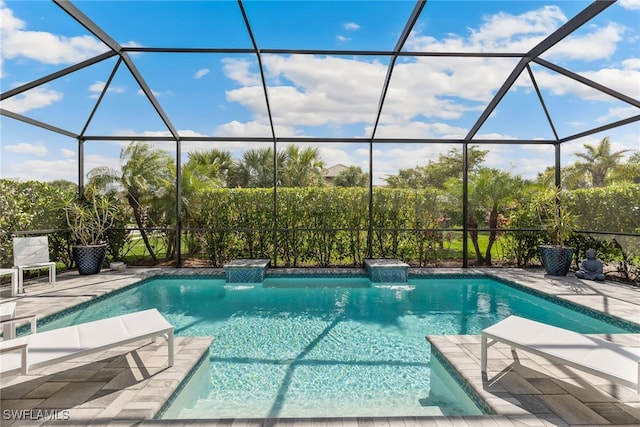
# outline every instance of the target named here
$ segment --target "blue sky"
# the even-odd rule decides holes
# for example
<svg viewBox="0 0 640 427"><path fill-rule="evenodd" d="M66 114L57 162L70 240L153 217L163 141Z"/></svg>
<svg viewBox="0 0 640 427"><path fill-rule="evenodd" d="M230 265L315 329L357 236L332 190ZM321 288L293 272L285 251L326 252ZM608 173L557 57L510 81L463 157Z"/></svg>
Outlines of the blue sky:
<svg viewBox="0 0 640 427"><path fill-rule="evenodd" d="M370 137L389 60L386 56L325 56L265 54L263 60L276 135L286 137ZM132 60L181 136L270 137L270 129L255 55L244 54L131 53ZM518 60L511 58L459 58L401 57L396 64L376 135L382 138L463 138ZM258 46L263 49L392 50L415 4L409 1L245 1L244 6ZM406 45L404 51L483 52L525 52L590 4L585 1L433 1L428 1ZM161 47L246 48L252 47L236 1L76 1L74 5L122 46ZM51 1L0 1L1 47L0 85L3 92L109 50ZM543 55L545 60L640 100L640 0L620 0ZM79 134L117 62L112 58L2 101L2 108ZM1 116L0 178L59 180L77 181L77 141ZM639 109L580 84L535 63L531 67L560 137L639 114ZM168 136L168 130L147 100L126 66L120 66L85 134L89 135ZM528 76L521 76L477 135L478 139L550 139L554 138ZM492 144L482 147L490 150L486 164L531 178L554 163L552 146ZM374 144L374 182L401 169L421 165L456 146L448 144ZM613 150L640 148L640 126L638 122L562 145L563 165L577 160L573 154L609 135ZM326 167L338 163L368 168L368 144L309 144L319 148ZM122 141L91 141L85 145L86 170L103 165L117 167ZM184 142L182 158L186 161L189 152L216 147L238 156L247 148L267 146L254 143ZM175 142L159 142L154 144L174 154Z"/></svg>

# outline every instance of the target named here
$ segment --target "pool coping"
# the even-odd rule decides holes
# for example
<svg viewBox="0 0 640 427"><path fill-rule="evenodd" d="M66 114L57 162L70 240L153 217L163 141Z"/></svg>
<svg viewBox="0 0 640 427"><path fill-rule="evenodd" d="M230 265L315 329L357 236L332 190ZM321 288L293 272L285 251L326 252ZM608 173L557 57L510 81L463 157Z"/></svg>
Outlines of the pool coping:
<svg viewBox="0 0 640 427"><path fill-rule="evenodd" d="M545 396L544 390L533 391L524 398L517 393L510 393L508 385L498 382L488 383L486 378L479 377L479 336L438 336L429 338L433 351L439 352L446 362L482 398L496 414L480 418L488 420L501 420L509 425L509 419L518 424L526 419L528 425L557 421L561 425L571 425L573 421L599 420L595 423L612 424L595 411L587 417L590 407L574 409L583 415L584 420L572 413L564 414L557 408L542 405L540 396ZM412 269L409 276L426 274L432 276L459 274L464 276L481 275L503 280L523 286L537 294L541 292L566 301L570 304L576 304L625 320L638 318L639 306L630 301L639 301L640 289L610 282L602 283L593 283L570 277L559 278L546 276L542 273L528 270L510 269L425 269ZM73 292L45 287L28 291L27 295L15 298L19 305L19 313L26 314L29 309L29 297L55 298L56 295L64 298L66 308L76 307L98 299L111 292L135 286L151 277L194 275L200 277L224 277L223 269L181 269L163 268L147 269L129 268L126 273L106 272L84 279L78 288L91 287L91 292L82 292L75 298L68 298ZM597 389L586 393L605 397L587 398L597 401L600 408L611 406L611 401L617 401L617 408L635 423L640 421L637 407L639 399L637 395L630 396L630 391L595 382ZM489 367L499 362L501 367L509 371L501 377L521 375L520 381L528 379L517 368L509 367L507 360L513 362L511 353L507 350L497 348L501 357L495 362L490 362ZM362 269L313 269L313 275L362 275ZM584 394L583 384L578 391L572 382L580 381L579 377L569 378L569 390L565 390L562 396L570 396L579 402L570 402L573 408L585 403L571 394ZM269 269L267 275L310 274L309 269ZM410 417L424 425L459 417ZM154 420L145 415L143 424L156 422L164 425L170 420ZM532 357L528 371L534 372L540 361ZM186 371L177 387L181 385L196 364L195 360L190 370ZM535 407L527 409L527 399L537 401ZM544 370L536 377L553 374L554 370ZM607 290L614 290L621 295L608 295ZM48 305L43 314L49 311L58 312ZM175 420L178 425L185 420ZM322 419L330 424L330 419ZM390 417L385 419L390 420L398 418ZM599 402L603 398L608 402ZM160 408L152 415L156 416Z"/></svg>

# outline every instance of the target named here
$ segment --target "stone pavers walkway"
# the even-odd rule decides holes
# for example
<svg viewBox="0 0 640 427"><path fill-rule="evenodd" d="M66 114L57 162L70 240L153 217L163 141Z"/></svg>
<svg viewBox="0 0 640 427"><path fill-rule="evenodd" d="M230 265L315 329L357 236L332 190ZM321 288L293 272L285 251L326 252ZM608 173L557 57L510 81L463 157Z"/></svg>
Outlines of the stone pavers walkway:
<svg viewBox="0 0 640 427"><path fill-rule="evenodd" d="M489 378L481 376L479 364L480 344L479 336L431 336L430 342L497 414L480 417L434 417L279 420L155 420L151 419L209 348L212 337L178 337L176 341L176 366L167 369L165 343L141 342L33 371L28 376L2 375L0 390L2 426L43 425L144 425L201 426L222 425L245 426L460 426L640 425L640 395L630 388L611 384L606 381L519 351L513 355L508 347L499 344L490 348ZM73 272L60 274L55 288L38 281L25 284L26 294L12 298L8 287L0 288L1 302L16 301L18 315L36 314L41 318L137 282L152 274L221 274L221 270L203 269L155 269L129 268L123 273L106 271L94 276L79 276ZM547 278L539 271L503 269L480 270L444 269L411 270L429 274L454 273L487 273L640 324L640 289L609 282L604 283L584 281L574 278ZM606 338L640 347L639 335L614 335Z"/></svg>

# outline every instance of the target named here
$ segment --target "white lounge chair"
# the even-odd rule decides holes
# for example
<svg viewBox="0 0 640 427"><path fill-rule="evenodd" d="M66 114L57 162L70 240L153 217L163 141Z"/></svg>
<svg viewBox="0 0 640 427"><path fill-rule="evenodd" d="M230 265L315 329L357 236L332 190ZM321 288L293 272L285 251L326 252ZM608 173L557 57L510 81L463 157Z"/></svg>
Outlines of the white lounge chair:
<svg viewBox="0 0 640 427"><path fill-rule="evenodd" d="M2 328L2 339L5 340L15 338L15 328L14 326L16 322L15 320L16 314L16 302L12 301L10 302L0 303L0 323L3 327Z"/></svg>
<svg viewBox="0 0 640 427"><path fill-rule="evenodd" d="M174 328L155 308L137 312L86 323L28 335L0 342L0 373L19 371L26 375L30 369L46 366L62 361L120 346L135 341L148 338L165 337L168 342L168 366L174 366ZM32 332L36 324L32 321Z"/></svg>
<svg viewBox="0 0 640 427"><path fill-rule="evenodd" d="M481 371L487 373L487 348L497 342L501 342L510 345L512 349L519 349L542 356L552 362L567 365L613 382L634 388L640 394L640 348L626 346L588 335L577 333L572 331L516 316L509 317L483 330L481 336Z"/></svg>
<svg viewBox="0 0 640 427"><path fill-rule="evenodd" d="M24 275L24 271L29 270L33 270L48 269L49 273L49 282L54 287L56 279L56 264L49 259L48 236L38 236L36 237L13 238L13 251L14 267L18 272L18 293L23 293Z"/></svg>
<svg viewBox="0 0 640 427"><path fill-rule="evenodd" d="M18 270L14 268L0 268L0 276L10 275L11 277L11 296L16 296L18 292Z"/></svg>

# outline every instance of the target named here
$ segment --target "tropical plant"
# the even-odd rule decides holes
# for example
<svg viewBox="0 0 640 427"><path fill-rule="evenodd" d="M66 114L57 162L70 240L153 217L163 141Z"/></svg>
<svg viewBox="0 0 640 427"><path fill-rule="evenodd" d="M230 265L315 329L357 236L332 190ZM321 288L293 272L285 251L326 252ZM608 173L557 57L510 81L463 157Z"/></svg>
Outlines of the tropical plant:
<svg viewBox="0 0 640 427"><path fill-rule="evenodd" d="M442 189L447 181L451 178L462 179L463 173L464 157L461 150L455 148L450 150L445 154L440 154L437 161L431 161L426 165L408 169L401 169L397 175L392 175L386 178L387 185L392 188L423 188L432 187ZM467 160L468 172L473 173L478 171L489 150L479 150L477 146L469 146L467 152Z"/></svg>
<svg viewBox="0 0 640 427"><path fill-rule="evenodd" d="M92 190L86 192L88 197L80 198L74 197L66 201L63 208L72 239L77 245L88 246L104 244L106 236L110 229L114 225L118 212L118 206L110 195L100 194Z"/></svg>
<svg viewBox="0 0 640 427"><path fill-rule="evenodd" d="M640 151L637 151L628 157L627 162L626 162L619 165L616 169L612 171L611 176L611 180L615 182L628 182L638 184L640 184Z"/></svg>
<svg viewBox="0 0 640 427"><path fill-rule="evenodd" d="M322 186L324 183L321 172L324 166L319 154L318 148L313 148L309 147L302 149L295 145L288 145L284 151L285 157L282 174L282 181L280 185L290 187L303 187Z"/></svg>
<svg viewBox="0 0 640 427"><path fill-rule="evenodd" d="M335 179L335 187L364 187L368 186L369 182L369 174L363 172L359 166L349 166L338 174Z"/></svg>
<svg viewBox="0 0 640 427"><path fill-rule="evenodd" d="M576 156L585 161L583 162L577 161L575 165L578 169L588 172L591 176L591 182L594 187L604 187L608 172L616 168L625 153L631 150L621 150L611 153L611 145L609 137L604 137L596 147L589 144L584 144L584 148L587 150L586 153L575 153Z"/></svg>
<svg viewBox="0 0 640 427"><path fill-rule="evenodd" d="M72 196L76 192L63 190L59 186L35 180L25 181L19 181L7 179L0 179L0 266L5 267L13 266L12 251L12 241L13 233L32 230L65 230L65 221L63 212L59 209L60 201ZM67 252L67 238L66 233L61 231L48 234L51 251L51 257L67 265L72 264Z"/></svg>
<svg viewBox="0 0 640 427"><path fill-rule="evenodd" d="M183 167L183 175L186 169L194 179L198 179L210 185L221 187L227 187L229 172L233 166L233 161L230 152L216 149L211 149L206 151L195 151L189 153L189 159Z"/></svg>
<svg viewBox="0 0 640 427"><path fill-rule="evenodd" d="M508 215L507 209L512 201L516 199L520 190L524 188L524 182L521 177L511 175L510 173L490 168L480 168L479 172L473 175L470 180L469 198L470 210L469 225L477 227L477 216L484 220L490 230L488 243L484 254L480 251L478 240L478 232L472 229L470 233L476 254L476 259L479 264L492 265L492 248L498 237L498 230L503 227L505 219Z"/></svg>
<svg viewBox="0 0 640 427"><path fill-rule="evenodd" d="M162 199L173 189L172 166L172 158L163 150L154 147L147 143L134 141L120 151L120 160L122 165L119 170L107 167L98 167L89 172L89 185L103 190L119 186L123 189L127 201L132 210L138 228L146 248L153 260L157 260L156 254L149 240L146 230L146 223L149 218L148 212L152 200ZM161 204L166 209L166 202Z"/></svg>
<svg viewBox="0 0 640 427"><path fill-rule="evenodd" d="M546 233L547 243L557 246L564 246L565 241L569 239L573 232L576 221L576 217L570 210L567 205L562 203L563 191L558 187L555 186L544 189L536 194L533 200L533 206L542 230Z"/></svg>
<svg viewBox="0 0 640 427"><path fill-rule="evenodd" d="M250 149L244 152L242 158L236 161L230 171L229 176L229 187L254 188L266 188L273 187L274 183L274 150L270 147L259 149ZM278 181L280 181L280 173L285 161L285 153L278 151L276 159L278 174Z"/></svg>

